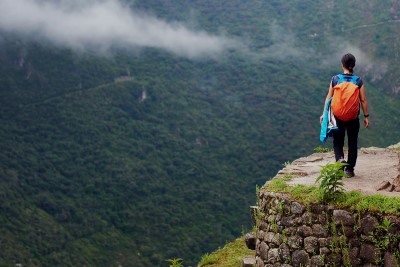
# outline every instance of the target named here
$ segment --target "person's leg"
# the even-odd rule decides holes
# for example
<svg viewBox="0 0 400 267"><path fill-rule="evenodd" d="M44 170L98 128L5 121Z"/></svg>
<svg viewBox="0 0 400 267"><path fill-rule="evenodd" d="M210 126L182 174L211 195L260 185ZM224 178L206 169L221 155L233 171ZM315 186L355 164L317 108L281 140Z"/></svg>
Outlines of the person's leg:
<svg viewBox="0 0 400 267"><path fill-rule="evenodd" d="M358 135L360 127L360 123L358 118L357 118L346 123L347 128L348 144L348 161L349 166L347 166L347 170L354 171L354 168L356 164L357 159L358 145Z"/></svg>
<svg viewBox="0 0 400 267"><path fill-rule="evenodd" d="M345 135L345 127L344 122L336 118L337 126L339 130L333 133L333 147L336 161L341 160L339 159L344 159L344 154L343 150Z"/></svg>

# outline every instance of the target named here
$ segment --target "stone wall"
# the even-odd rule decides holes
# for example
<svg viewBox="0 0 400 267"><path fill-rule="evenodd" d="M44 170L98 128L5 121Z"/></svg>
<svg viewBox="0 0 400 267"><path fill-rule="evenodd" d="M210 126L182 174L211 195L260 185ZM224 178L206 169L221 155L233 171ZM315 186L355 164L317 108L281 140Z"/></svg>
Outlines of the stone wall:
<svg viewBox="0 0 400 267"><path fill-rule="evenodd" d="M260 191L256 216L256 267L344 266L378 266L393 267L398 266L397 261L400 257L399 247L400 235L400 216L376 214L378 213L350 211L320 204L310 204L304 205L292 200L283 194Z"/></svg>

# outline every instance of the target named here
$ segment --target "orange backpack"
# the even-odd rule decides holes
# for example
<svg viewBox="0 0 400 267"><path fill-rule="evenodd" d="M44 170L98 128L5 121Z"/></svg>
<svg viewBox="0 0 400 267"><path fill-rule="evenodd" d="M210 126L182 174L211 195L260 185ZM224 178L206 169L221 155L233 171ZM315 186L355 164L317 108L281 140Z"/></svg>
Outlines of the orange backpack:
<svg viewBox="0 0 400 267"><path fill-rule="evenodd" d="M359 114L360 104L360 89L357 83L359 77L354 75L347 75L339 74L337 84L333 88L334 92L333 94L331 106L333 114L339 119L343 121L348 121L357 118Z"/></svg>

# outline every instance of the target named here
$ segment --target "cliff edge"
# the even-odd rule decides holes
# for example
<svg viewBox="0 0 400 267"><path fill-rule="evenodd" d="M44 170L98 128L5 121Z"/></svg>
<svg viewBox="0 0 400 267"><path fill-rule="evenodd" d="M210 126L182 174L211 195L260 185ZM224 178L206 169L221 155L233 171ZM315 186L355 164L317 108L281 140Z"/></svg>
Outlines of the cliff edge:
<svg viewBox="0 0 400 267"><path fill-rule="evenodd" d="M359 149L357 164L355 168L355 177L343 179L345 191L358 191L368 195L375 194L380 194L390 196L400 196L400 143L385 148L380 148L372 147ZM300 158L294 161L278 172L277 177L286 175L290 175L294 178L286 183L289 185L301 184L309 186L315 185L316 178L318 177L322 166L335 161L333 152L327 152L325 153L315 153L309 156Z"/></svg>

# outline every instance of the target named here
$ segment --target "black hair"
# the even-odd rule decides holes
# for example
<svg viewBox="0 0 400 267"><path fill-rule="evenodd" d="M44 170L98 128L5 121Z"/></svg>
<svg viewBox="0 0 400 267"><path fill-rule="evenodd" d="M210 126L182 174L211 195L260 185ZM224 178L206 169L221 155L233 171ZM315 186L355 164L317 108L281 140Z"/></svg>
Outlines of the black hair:
<svg viewBox="0 0 400 267"><path fill-rule="evenodd" d="M344 67L352 73L353 73L353 69L355 66L356 61L355 56L350 53L346 53L348 54L343 55L341 59L341 63L342 63Z"/></svg>

